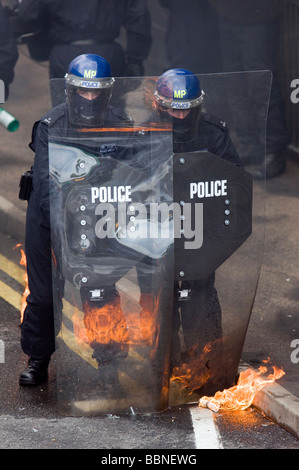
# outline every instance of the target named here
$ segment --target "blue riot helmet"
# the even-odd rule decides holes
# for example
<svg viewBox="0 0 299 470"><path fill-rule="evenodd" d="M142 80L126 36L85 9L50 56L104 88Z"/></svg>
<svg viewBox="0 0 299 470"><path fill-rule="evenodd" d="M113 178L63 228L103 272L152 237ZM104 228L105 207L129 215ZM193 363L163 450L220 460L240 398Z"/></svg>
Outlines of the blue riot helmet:
<svg viewBox="0 0 299 470"><path fill-rule="evenodd" d="M164 111L168 111L173 118L173 127L175 133L184 133L186 138L187 139L192 138L192 133L195 129L201 109L201 104L204 97L204 93L201 89L200 82L197 76L188 70L180 68L175 68L167 71L160 76L156 84L155 99L160 108ZM184 110L188 110L187 116L183 119L176 118L176 111L181 111Z"/></svg>
<svg viewBox="0 0 299 470"><path fill-rule="evenodd" d="M175 68L167 71L161 75L157 82L155 96L157 101L163 109L190 109L199 106L203 100L204 93L201 89L198 77L193 73L185 69Z"/></svg>
<svg viewBox="0 0 299 470"><path fill-rule="evenodd" d="M69 65L68 70L65 76L67 101L69 114L69 120L74 124L90 127L102 126L104 122L105 117L112 91L114 80L111 76L111 71L109 63L103 57L93 54L82 54L73 59Z"/></svg>

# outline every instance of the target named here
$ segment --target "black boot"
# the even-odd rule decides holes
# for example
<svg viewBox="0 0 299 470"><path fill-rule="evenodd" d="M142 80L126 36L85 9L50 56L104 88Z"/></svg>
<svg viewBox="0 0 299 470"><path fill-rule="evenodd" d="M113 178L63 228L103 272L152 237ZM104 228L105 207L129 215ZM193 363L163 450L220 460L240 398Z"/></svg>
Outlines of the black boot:
<svg viewBox="0 0 299 470"><path fill-rule="evenodd" d="M280 175L284 173L286 169L286 156L282 153L274 154L276 153L271 153L266 155L265 164L265 168L255 169L252 173L255 178L259 180L265 179L271 179Z"/></svg>
<svg viewBox="0 0 299 470"><path fill-rule="evenodd" d="M20 374L19 383L22 386L36 386L46 381L48 376L48 367L50 359L46 358L41 360L30 358L28 362L27 368Z"/></svg>

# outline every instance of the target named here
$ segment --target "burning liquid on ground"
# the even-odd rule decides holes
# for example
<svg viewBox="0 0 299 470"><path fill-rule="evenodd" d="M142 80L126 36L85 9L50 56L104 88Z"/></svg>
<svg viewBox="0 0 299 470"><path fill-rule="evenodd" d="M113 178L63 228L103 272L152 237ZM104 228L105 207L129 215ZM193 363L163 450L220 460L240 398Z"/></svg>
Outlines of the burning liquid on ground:
<svg viewBox="0 0 299 470"><path fill-rule="evenodd" d="M237 384L229 388L225 389L221 385L221 380L225 381L225 371L223 377L219 371L223 370L223 365L216 367L221 357L222 340L216 340L216 341L208 343L200 354L198 354L195 347L187 361L174 368L171 380L177 383L191 395L195 390L198 395L203 395L202 391L209 388L209 384L219 382L219 390L212 396L202 396L199 400L198 406L208 408L215 412L220 410L233 411L244 410L251 406L257 393L266 386L273 383L285 374L283 370L270 363L270 359L264 360L262 365L256 370L249 368L240 372L238 379Z"/></svg>
<svg viewBox="0 0 299 470"><path fill-rule="evenodd" d="M237 385L225 390L217 392L213 397L203 396L199 401L199 407L206 407L215 412L220 410L231 411L245 410L252 405L255 395L266 386L273 383L286 373L282 370L275 366L271 366L273 370L273 373L268 373L268 366L264 365L259 367L257 371L251 368L241 372L238 380ZM269 364L269 359L263 363Z"/></svg>

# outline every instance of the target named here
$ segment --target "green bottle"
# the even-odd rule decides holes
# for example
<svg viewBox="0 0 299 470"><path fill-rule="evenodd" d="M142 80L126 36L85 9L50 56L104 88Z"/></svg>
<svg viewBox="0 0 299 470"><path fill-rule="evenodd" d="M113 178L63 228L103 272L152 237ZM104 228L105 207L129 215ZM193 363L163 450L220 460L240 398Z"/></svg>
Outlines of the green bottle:
<svg viewBox="0 0 299 470"><path fill-rule="evenodd" d="M19 126L19 121L12 115L1 107L0 108L0 124L5 127L8 131L13 132L17 130Z"/></svg>

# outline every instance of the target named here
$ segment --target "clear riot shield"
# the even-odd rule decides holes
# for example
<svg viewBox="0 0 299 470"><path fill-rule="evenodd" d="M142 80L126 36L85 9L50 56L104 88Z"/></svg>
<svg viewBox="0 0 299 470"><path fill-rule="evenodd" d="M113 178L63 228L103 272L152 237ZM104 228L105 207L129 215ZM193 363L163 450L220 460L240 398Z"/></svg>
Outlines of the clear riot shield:
<svg viewBox="0 0 299 470"><path fill-rule="evenodd" d="M107 124L100 128L80 128L69 123L66 129L54 125L49 125L49 156L51 227L53 262L53 281L57 346L56 352L58 408L63 415L89 415L113 413L157 412L169 407L169 365L172 317L174 260L173 225L170 208L173 201L172 132L169 120L153 114L148 87L154 83L145 79L117 79L114 86L113 97L117 104L117 111L112 100L107 113ZM52 97L58 102L64 84L59 79L51 82Z"/></svg>
<svg viewBox="0 0 299 470"><path fill-rule="evenodd" d="M175 288L172 351L172 370L170 400L171 405L197 401L200 396L206 395L211 396L217 391L230 387L236 383L239 363L258 283L262 262L264 239L264 179L254 180L251 169L264 166L267 112L271 83L271 73L267 71L255 72L198 76L205 94L203 112L216 116L222 121L219 125L227 126L232 141L243 165L243 169L225 161L226 152L223 146L213 155L209 148L198 147L189 152L190 144L186 142L186 151L181 143L174 157L174 200L181 205L181 238L175 238Z"/></svg>
<svg viewBox="0 0 299 470"><path fill-rule="evenodd" d="M71 127L59 134L50 126L49 160L50 164L54 297L56 301L58 403L63 414L88 414L159 411L170 405L192 402L202 395L210 395L234 384L257 287L262 260L264 237L264 180L254 181L250 170L256 165L262 165L265 152L265 134L271 75L268 71L198 76L205 94L202 112L216 117L221 128L228 127L230 136L243 164L243 169L226 161L226 146L219 145L218 136L202 147L199 133L196 147L175 146L173 155L172 132L168 114L155 108L155 79L117 79L113 97L133 119L129 129L120 128L116 122L108 128L74 131ZM52 84L52 97L55 90L55 80ZM57 82L60 91L65 84Z"/></svg>

